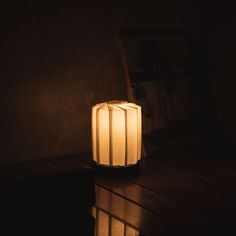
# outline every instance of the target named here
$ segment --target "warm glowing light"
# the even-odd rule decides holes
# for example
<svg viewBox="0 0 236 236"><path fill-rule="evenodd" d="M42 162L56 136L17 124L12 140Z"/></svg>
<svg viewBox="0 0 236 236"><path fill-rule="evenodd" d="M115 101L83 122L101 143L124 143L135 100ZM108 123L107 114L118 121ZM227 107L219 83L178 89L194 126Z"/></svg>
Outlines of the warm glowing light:
<svg viewBox="0 0 236 236"><path fill-rule="evenodd" d="M92 212L93 216L96 220L96 225L94 235L97 236L106 236L110 235L119 236L140 236L140 232L135 228L129 224L118 219L114 216L110 215L101 209L97 208L92 208Z"/></svg>
<svg viewBox="0 0 236 236"><path fill-rule="evenodd" d="M125 101L110 101L108 102L102 103L95 105L92 109L92 133L93 155L93 160L98 164L106 166L117 167L127 166L136 164L141 157L141 107L133 103L129 103Z"/></svg>

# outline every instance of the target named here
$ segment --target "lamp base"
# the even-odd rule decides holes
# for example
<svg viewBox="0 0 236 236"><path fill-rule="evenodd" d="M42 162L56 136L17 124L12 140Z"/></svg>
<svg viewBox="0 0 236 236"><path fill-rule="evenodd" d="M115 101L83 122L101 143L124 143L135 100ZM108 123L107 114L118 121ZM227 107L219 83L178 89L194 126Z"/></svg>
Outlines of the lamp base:
<svg viewBox="0 0 236 236"><path fill-rule="evenodd" d="M140 161L133 165L123 166L109 166L98 164L98 163L94 161L93 163L94 167L95 173L103 175L110 175L108 176L113 177L124 178L130 176L139 175L140 173Z"/></svg>

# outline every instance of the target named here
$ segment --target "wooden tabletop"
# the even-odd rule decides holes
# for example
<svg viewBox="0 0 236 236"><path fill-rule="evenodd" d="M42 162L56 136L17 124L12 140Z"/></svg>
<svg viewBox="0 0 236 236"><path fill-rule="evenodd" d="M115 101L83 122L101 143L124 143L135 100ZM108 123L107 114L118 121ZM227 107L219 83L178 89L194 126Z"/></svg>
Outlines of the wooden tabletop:
<svg viewBox="0 0 236 236"><path fill-rule="evenodd" d="M124 176L116 176L102 175L95 172L96 190L96 203L92 210L93 217L96 219L95 231L95 235L99 236L114 235L120 236L137 235L149 235L153 236L160 235L208 235L219 232L228 234L234 228L236 207L235 208L236 166L236 161L225 158L216 158L212 153L204 151L196 151L169 155L158 155L146 158L142 160L139 174ZM24 175L30 174L35 175L47 175L53 173L75 170L85 162L90 165L92 158L88 155L75 154L73 155L26 163L6 168L1 168L1 175L7 175L14 173Z"/></svg>

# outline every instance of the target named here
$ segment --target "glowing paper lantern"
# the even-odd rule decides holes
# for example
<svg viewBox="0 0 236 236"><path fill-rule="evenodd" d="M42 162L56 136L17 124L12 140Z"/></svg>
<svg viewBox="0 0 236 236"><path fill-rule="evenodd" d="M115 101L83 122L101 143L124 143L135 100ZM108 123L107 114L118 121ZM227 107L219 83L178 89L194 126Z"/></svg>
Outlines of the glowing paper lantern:
<svg viewBox="0 0 236 236"><path fill-rule="evenodd" d="M129 103L125 101L110 101L95 105L92 109L92 133L93 155L93 160L99 165L111 167L123 167L135 165L140 160L141 156L141 107L133 103Z"/></svg>

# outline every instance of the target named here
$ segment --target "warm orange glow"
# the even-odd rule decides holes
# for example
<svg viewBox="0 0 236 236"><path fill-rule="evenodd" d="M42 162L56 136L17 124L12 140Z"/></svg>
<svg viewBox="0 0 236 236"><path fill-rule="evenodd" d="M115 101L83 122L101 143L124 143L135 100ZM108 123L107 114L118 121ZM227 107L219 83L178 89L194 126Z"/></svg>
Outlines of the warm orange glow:
<svg viewBox="0 0 236 236"><path fill-rule="evenodd" d="M123 166L127 166L136 164L141 157L141 107L133 103L129 103L125 101L111 101L103 103L95 105L92 109L92 135L93 153L93 157L94 161L101 165L119 167Z"/></svg>
<svg viewBox="0 0 236 236"><path fill-rule="evenodd" d="M130 225L125 222L122 221L114 216L110 215L101 209L97 208L93 208L92 211L93 217L96 219L95 236L107 236L111 235L118 236L138 236L141 234L140 233L137 229Z"/></svg>

